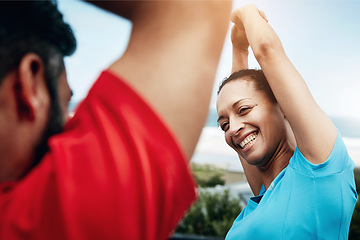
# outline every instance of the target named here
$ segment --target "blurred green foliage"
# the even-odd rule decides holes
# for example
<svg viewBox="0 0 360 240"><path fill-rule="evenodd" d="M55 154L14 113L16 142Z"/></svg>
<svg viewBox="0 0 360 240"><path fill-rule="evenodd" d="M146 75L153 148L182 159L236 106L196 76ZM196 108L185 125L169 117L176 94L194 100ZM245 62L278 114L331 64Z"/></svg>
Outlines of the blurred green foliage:
<svg viewBox="0 0 360 240"><path fill-rule="evenodd" d="M178 226L175 232L180 233L193 234L207 236L219 236L224 237L232 225L233 222L240 212L241 211L240 202L240 197L231 197L229 191L230 190L216 191L211 191L201 188L198 200L192 207Z"/></svg>
<svg viewBox="0 0 360 240"><path fill-rule="evenodd" d="M224 185L225 183L224 176L225 172L224 170L211 165L205 165L192 163L191 166L195 178L199 187L214 187L217 185Z"/></svg>
<svg viewBox="0 0 360 240"><path fill-rule="evenodd" d="M360 240L360 201L358 200L356 205L355 208L352 219L350 227L349 236L349 240ZM356 189L359 197L360 189L360 168L356 168L354 172L355 175Z"/></svg>
<svg viewBox="0 0 360 240"><path fill-rule="evenodd" d="M192 234L204 236L224 237L232 225L233 221L241 211L240 203L241 201L240 197L231 197L229 190L214 190L205 189L220 185L224 185L225 182L224 177L225 171L222 169L212 165L205 165L192 163L191 166L195 178L199 187L199 195L198 199L178 226L176 230L177 233Z"/></svg>

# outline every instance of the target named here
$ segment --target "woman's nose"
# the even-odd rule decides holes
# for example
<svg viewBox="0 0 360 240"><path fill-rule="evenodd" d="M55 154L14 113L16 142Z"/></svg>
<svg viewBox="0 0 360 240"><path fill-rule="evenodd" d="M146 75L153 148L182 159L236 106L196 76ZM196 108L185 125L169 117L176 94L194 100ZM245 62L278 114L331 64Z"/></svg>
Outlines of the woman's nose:
<svg viewBox="0 0 360 240"><path fill-rule="evenodd" d="M229 132L231 137L236 136L244 129L245 125L243 122L238 119L232 119L234 120L230 120Z"/></svg>

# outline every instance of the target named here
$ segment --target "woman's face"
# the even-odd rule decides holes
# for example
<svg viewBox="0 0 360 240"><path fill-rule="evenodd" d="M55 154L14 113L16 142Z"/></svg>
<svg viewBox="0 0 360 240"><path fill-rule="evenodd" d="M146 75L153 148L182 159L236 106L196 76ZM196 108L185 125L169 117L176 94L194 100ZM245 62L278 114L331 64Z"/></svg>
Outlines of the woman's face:
<svg viewBox="0 0 360 240"><path fill-rule="evenodd" d="M225 133L225 139L228 145L231 147L251 165L264 166L275 153L279 145L282 140L286 141L286 129L284 116L278 104L270 101L264 91L256 90L253 82L245 80L234 80L227 83L222 89L218 96L217 105L218 121L220 126Z"/></svg>

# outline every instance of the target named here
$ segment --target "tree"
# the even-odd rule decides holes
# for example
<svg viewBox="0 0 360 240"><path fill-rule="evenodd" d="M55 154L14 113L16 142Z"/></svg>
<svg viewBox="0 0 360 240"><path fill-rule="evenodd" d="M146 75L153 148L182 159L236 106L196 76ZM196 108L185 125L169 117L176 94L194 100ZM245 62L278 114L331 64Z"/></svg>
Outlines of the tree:
<svg viewBox="0 0 360 240"><path fill-rule="evenodd" d="M219 191L212 191L205 189L200 189L199 198L197 202L192 207L177 228L176 232L179 233L194 234L206 236L219 236L224 237L232 225L233 222L241 211L240 203L241 199L240 197L234 197L230 196L229 190Z"/></svg>
<svg viewBox="0 0 360 240"><path fill-rule="evenodd" d="M207 165L192 163L191 166L194 173L194 176L196 180L199 187L204 187L202 188L210 187L214 187L218 185L223 185L225 184L224 175L225 171L224 170L211 165Z"/></svg>
<svg viewBox="0 0 360 240"><path fill-rule="evenodd" d="M360 238L360 201L357 201L357 203L355 207L351 223L350 227L349 236L349 240L359 240ZM356 186L356 190L359 196L360 184L360 169L358 168L354 171Z"/></svg>

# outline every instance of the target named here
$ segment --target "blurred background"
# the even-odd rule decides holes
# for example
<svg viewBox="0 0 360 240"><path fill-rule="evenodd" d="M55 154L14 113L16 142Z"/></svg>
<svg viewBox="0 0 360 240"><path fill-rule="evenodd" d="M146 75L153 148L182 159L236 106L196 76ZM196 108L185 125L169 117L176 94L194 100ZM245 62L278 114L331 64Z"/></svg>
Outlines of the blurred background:
<svg viewBox="0 0 360 240"><path fill-rule="evenodd" d="M261 0L257 1L233 0L233 9L253 2L257 7L265 12L269 22L279 36L288 56L307 83L316 101L329 116L340 131L350 154L358 168L360 167L360 36L360 1L338 0ZM102 71L123 54L128 44L132 26L130 21L104 11L84 2L76 0L58 0L58 5L63 14L66 21L70 23L77 39L78 46L74 55L65 59L69 83L74 93L70 108L75 109L76 105L85 97L89 89ZM215 81L213 95L209 108L209 117L198 144L192 162L200 187L209 188L209 192L218 192L226 189L231 191L227 198L240 196L243 207L252 194L243 175L243 171L237 156L225 143L222 132L216 123L217 117L215 107L217 88L221 81L230 74L232 54L230 35L231 23L220 60ZM260 68L250 51L249 58L249 68ZM360 239L360 230L354 230L358 231L353 239ZM227 225L222 227L227 231ZM222 236L223 232L216 234Z"/></svg>
<svg viewBox="0 0 360 240"><path fill-rule="evenodd" d="M359 166L360 164L360 52L360 1L285 0L269 0L249 1L233 0L233 9L249 3L253 3L265 12L270 23L279 36L290 59L306 81L316 101L331 118L342 134L349 149L350 154ZM72 110L85 97L89 89L102 70L124 53L128 43L132 26L130 21L114 15L81 1L75 0L59 0L58 4L66 19L72 27L78 42L78 47L74 55L65 59L69 83L74 93L71 105ZM209 118L198 146L197 151L193 158L193 162L218 164L231 170L238 171L242 170L236 155L231 149L226 146L221 132L216 123L217 118L215 109L216 93L217 87L222 80L230 74L232 54L229 30L218 67L214 87L213 96L209 109ZM249 58L249 68L260 68L250 51Z"/></svg>

